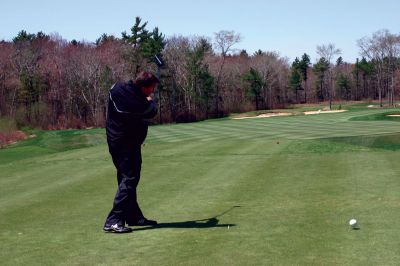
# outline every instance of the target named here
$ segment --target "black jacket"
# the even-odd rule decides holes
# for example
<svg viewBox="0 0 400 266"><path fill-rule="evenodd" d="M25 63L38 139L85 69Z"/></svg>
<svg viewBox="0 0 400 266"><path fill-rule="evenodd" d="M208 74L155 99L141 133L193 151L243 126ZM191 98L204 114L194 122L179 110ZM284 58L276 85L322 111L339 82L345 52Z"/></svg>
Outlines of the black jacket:
<svg viewBox="0 0 400 266"><path fill-rule="evenodd" d="M127 82L129 83L119 82L115 83L109 91L108 110L106 126L107 139L108 143L127 145L141 145L147 136L148 124L146 120L154 117L157 113L156 104L152 101L148 101L145 94L137 87L133 85L132 81Z"/></svg>

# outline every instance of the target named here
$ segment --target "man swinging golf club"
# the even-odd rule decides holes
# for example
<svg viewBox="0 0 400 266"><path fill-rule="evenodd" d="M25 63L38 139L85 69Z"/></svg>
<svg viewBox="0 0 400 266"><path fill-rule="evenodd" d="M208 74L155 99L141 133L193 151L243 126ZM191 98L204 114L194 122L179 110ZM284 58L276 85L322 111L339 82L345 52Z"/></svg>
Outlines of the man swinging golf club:
<svg viewBox="0 0 400 266"><path fill-rule="evenodd" d="M133 230L125 225L134 226L157 225L156 221L149 220L145 218L138 204L136 190L140 177L142 159L141 156L141 146L146 138L148 127L147 119L153 118L157 113L156 105L152 100L150 96L154 91L159 81L157 77L151 73L147 72L140 72L135 80L126 83L122 82L118 82L113 85L109 93L108 112L106 125L107 141L110 153L114 164L117 170L118 189L114 199L113 206L107 218L103 229L107 232L124 233L128 233Z"/></svg>

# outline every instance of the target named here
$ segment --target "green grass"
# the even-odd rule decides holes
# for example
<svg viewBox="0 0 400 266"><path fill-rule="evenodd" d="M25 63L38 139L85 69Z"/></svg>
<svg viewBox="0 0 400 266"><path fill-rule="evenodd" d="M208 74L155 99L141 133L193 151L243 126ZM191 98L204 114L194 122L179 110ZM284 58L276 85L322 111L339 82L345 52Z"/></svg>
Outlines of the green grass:
<svg viewBox="0 0 400 266"><path fill-rule="evenodd" d="M392 115L398 115L400 114L400 110L397 111L383 112L381 112L367 115L354 117L350 120L355 121L368 121L385 120L396 121L400 121L400 117L394 116L389 116Z"/></svg>
<svg viewBox="0 0 400 266"><path fill-rule="evenodd" d="M103 129L56 131L35 131L37 137L0 150L0 256L2 265L398 265L400 241L400 164L400 125L398 121L383 119L357 119L357 117L378 116L391 110L356 107L345 113L235 120L223 119L186 124L151 126L143 153L143 171L139 191L139 200L146 216L157 219L162 225L158 228L136 228L132 234L119 235L102 233L102 224L111 206L116 187L115 171L108 153ZM361 230L351 230L348 225L349 218L358 218Z"/></svg>

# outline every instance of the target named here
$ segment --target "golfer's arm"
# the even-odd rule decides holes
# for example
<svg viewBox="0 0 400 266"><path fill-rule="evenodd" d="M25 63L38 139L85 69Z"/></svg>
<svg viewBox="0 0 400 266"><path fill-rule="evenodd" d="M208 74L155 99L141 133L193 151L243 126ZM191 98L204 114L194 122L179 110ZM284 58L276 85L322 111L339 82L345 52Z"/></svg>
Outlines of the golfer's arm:
<svg viewBox="0 0 400 266"><path fill-rule="evenodd" d="M147 108L144 110L143 114L143 118L146 119L150 119L154 117L157 113L157 107L156 103L152 100L150 100L149 99Z"/></svg>

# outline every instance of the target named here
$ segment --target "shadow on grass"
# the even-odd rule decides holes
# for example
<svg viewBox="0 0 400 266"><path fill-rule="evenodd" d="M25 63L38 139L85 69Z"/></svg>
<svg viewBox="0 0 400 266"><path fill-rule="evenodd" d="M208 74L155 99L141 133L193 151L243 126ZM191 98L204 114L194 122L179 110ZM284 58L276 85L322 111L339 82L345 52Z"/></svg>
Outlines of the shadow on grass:
<svg viewBox="0 0 400 266"><path fill-rule="evenodd" d="M204 219L187 221L179 222L174 222L160 223L154 226L150 226L139 228L135 228L134 231L150 230L154 229L171 228L181 228L191 229L195 228L199 229L206 228L229 227L237 226L234 224L219 224L219 219L216 218L219 217L236 208L241 206L234 206L229 209L225 211L220 214L210 218Z"/></svg>
<svg viewBox="0 0 400 266"><path fill-rule="evenodd" d="M174 222L160 223L154 226L143 227L141 228L135 228L134 231L150 230L154 229L171 228L181 228L191 229L195 228L199 229L204 228L229 227L237 226L234 224L219 224L219 220L217 218L213 217L213 218L201 220L197 220L180 222Z"/></svg>

